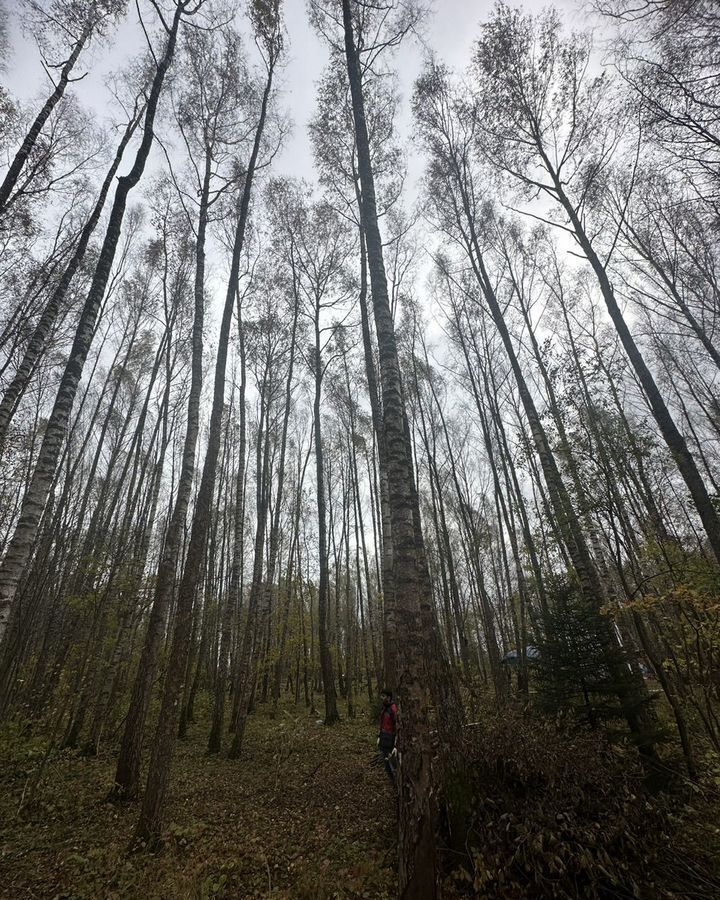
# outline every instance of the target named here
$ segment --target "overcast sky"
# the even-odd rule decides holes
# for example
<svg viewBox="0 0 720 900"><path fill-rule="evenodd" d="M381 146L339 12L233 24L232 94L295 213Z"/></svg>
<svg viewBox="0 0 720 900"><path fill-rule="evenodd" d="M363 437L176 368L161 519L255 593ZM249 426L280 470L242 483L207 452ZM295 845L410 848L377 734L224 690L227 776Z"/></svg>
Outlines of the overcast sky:
<svg viewBox="0 0 720 900"><path fill-rule="evenodd" d="M313 177L311 151L306 127L315 105L315 84L326 62L327 52L308 24L305 0L284 0L284 12L289 44L282 81L282 105L289 111L295 127L274 167L277 174ZM424 29L427 42L441 60L456 68L461 68L469 61L471 46L478 33L478 25L489 13L494 0L435 0L433 13L428 19ZM105 119L108 96L103 80L141 48L142 35L138 26L134 3L130 3L127 21L115 31L108 46L103 47L84 59L89 75L73 88L84 105L95 110L100 120ZM6 0L7 9L13 20L11 26L12 53L7 70L1 77L13 96L30 103L47 94L49 83L40 63L39 55L31 37L22 33L18 22L21 0ZM403 101L399 122L399 128L407 134L410 128L409 95L421 63L423 50L415 40L400 49L397 59ZM581 24L580 5L569 0L559 0L556 4L573 24ZM410 160L409 194L415 194L413 182L421 173L422 161L415 157ZM543 4L535 0L522 4L525 9L539 10ZM146 13L150 6L147 0L140 0L140 6Z"/></svg>
<svg viewBox="0 0 720 900"><path fill-rule="evenodd" d="M306 126L315 109L315 85L327 61L327 51L308 23L306 0L284 0L285 23L289 39L281 84L281 107L287 110L294 124L293 131L274 162L273 174L314 179L312 152ZM479 25L490 13L495 0L434 0L433 9L422 30L425 42L443 62L459 71L469 63L472 45L479 33ZM110 98L105 82L108 76L144 47L144 37L138 24L135 3L131 0L126 21L113 32L110 43L84 56L79 72L89 72L73 89L84 107L95 111L100 125L116 113L108 105ZM5 0L9 13L14 14L11 26L11 56L6 72L0 74L11 95L27 103L33 113L48 93L49 81L41 65L37 48L30 36L22 33L18 18L21 0ZM408 151L408 174L404 194L405 209L411 211L420 197L419 183L424 167L422 155L414 149L409 99L414 79L418 75L425 51L417 40L409 39L399 50L395 60L400 82L401 102L397 125ZM556 0L569 27L582 27L585 21L580 0ZM431 295L425 293L424 306L431 340L439 336L439 313ZM431 265L430 256L422 253L418 261L418 284L424 282ZM525 10L539 11L546 5L538 0L527 0L522 5ZM139 0L140 7L150 20L148 0ZM431 235L426 235L428 250L434 242ZM156 151L156 165L162 165L160 153Z"/></svg>

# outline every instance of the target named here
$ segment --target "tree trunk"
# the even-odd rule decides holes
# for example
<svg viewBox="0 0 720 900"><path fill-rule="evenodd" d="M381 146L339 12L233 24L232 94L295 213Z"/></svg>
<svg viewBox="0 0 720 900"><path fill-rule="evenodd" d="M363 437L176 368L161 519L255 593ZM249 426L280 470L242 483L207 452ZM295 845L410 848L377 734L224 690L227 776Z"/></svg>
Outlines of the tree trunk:
<svg viewBox="0 0 720 900"><path fill-rule="evenodd" d="M382 241L379 228L369 141L365 116L361 71L355 44L350 0L342 0L345 52L351 95L362 197L362 218L367 240L368 263L379 352L383 407L383 434L387 456L387 473L391 511L395 605L397 619L398 689L403 719L401 734L399 858L399 895L404 900L426 900L437 896L435 842L436 813L432 792L431 752L426 669L424 665L421 608L431 598L419 597L426 584L418 571L412 496L413 490L412 452L406 438L398 356L383 259Z"/></svg>
<svg viewBox="0 0 720 900"><path fill-rule="evenodd" d="M162 827L162 818L176 736L188 641L192 620L192 608L210 521L210 507L214 493L217 460L219 453L225 389L225 375L232 314L249 211L251 192L271 93L276 56L270 60L254 142L245 180L234 239L231 265L219 336L207 451L197 498L186 559L178 593L173 631L159 721L151 757L147 787L134 839L152 845L159 843Z"/></svg>
<svg viewBox="0 0 720 900"><path fill-rule="evenodd" d="M48 98L36 117L21 146L17 152L0 187L0 217L11 203L11 194L22 170L35 145L44 125L55 107L63 96L70 80L70 75L84 47L91 35L93 27L92 23L88 22L72 49L70 56L62 67L60 77L54 90Z"/></svg>
<svg viewBox="0 0 720 900"><path fill-rule="evenodd" d="M136 111L127 126L118 147L112 164L102 184L96 204L81 233L73 254L64 271L34 330L20 363L0 402L0 457L1 459L9 425L26 389L53 326L56 320L72 280L84 257L90 239L100 218L110 188L127 146L140 120L141 112Z"/></svg>
<svg viewBox="0 0 720 900"><path fill-rule="evenodd" d="M626 353L643 388L655 420L693 499L715 558L720 564L720 520L695 462L687 446L685 439L678 429L670 412L618 306L614 291L606 270L596 253L575 208L566 194L559 177L543 152L543 161L553 181L558 199L569 218L575 235L597 278L606 306Z"/></svg>
<svg viewBox="0 0 720 900"><path fill-rule="evenodd" d="M320 349L320 304L318 298L315 311L315 325L314 374L315 390L313 406L318 524L319 577L318 582L318 639L325 705L325 725L331 725L339 720L334 673L328 635L329 575L328 545L326 511L326 495L321 422L322 370L323 364Z"/></svg>
<svg viewBox="0 0 720 900"><path fill-rule="evenodd" d="M192 334L191 381L188 397L187 421L177 493L165 536L152 605L138 668L133 685L129 707L125 722L112 792L114 798L132 800L138 796L142 748L144 733L169 604L175 583L176 571L195 471L195 455L199 429L203 347L205 247L211 167L210 155L206 154L200 204L195 254L196 260L194 286L194 314Z"/></svg>
<svg viewBox="0 0 720 900"><path fill-rule="evenodd" d="M28 565L41 516L48 498L78 385L94 333L98 311L108 282L119 239L128 197L142 176L154 138L154 120L165 76L173 57L183 5L177 4L164 54L158 63L146 109L142 140L130 172L119 178L108 226L91 286L81 313L70 354L59 385L54 405L48 421L34 470L23 501L20 517L0 568L0 642L3 636L18 584Z"/></svg>

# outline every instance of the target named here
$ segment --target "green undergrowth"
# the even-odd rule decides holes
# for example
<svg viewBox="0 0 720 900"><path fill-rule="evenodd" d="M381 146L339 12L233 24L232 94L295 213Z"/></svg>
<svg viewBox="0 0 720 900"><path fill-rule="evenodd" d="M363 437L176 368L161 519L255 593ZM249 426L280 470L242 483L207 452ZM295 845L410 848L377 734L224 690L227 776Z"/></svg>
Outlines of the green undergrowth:
<svg viewBox="0 0 720 900"><path fill-rule="evenodd" d="M185 898L302 898L324 900L335 898L383 898L395 895L395 826L392 790L381 770L373 765L374 726L365 715L327 729L300 709L284 709L274 718L262 708L249 720L245 753L239 761L206 754L207 716L191 727L189 739L177 743L162 851L154 854L127 852L138 814L137 804L113 805L105 800L113 778L116 748L105 749L95 760L68 753L51 760L35 800L21 817L16 814L24 791L45 750L41 736L24 737L13 727L0 735L0 897L88 900L119 898L178 900Z"/></svg>

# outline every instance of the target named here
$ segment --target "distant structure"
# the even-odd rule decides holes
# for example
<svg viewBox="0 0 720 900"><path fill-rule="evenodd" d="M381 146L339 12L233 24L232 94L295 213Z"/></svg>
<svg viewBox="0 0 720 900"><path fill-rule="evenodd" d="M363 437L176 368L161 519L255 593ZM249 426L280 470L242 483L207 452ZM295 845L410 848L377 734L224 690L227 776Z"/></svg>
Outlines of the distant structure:
<svg viewBox="0 0 720 900"><path fill-rule="evenodd" d="M504 655L501 663L515 669L519 664L519 654L517 650L512 650ZM525 650L526 659L529 661L534 661L540 659L540 652L537 647L529 646Z"/></svg>

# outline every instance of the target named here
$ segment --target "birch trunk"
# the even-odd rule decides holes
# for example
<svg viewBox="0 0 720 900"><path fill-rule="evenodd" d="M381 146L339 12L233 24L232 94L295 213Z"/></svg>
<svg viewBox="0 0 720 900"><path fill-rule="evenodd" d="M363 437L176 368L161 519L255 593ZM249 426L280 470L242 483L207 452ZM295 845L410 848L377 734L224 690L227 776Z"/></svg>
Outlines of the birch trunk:
<svg viewBox="0 0 720 900"><path fill-rule="evenodd" d="M421 607L431 598L419 596L426 586L418 568L413 503L412 449L407 442L396 339L389 301L364 105L361 69L356 49L350 0L342 1L346 61L350 87L362 198L362 217L367 243L368 264L379 353L383 411L383 434L387 456L387 472L391 514L398 663L398 692L402 709L399 822L399 895L404 900L426 900L437 896L435 845L436 814L432 789L431 752L426 668L424 663Z"/></svg>
<svg viewBox="0 0 720 900"><path fill-rule="evenodd" d="M40 520L50 492L77 389L94 334L99 309L108 282L118 243L129 194L142 177L154 138L154 126L156 111L164 80L173 58L180 21L184 6L178 2L164 52L157 66L146 108L142 139L130 172L119 178L108 226L91 286L83 307L68 360L59 385L32 476L25 494L18 522L0 568L0 642L4 633L19 582L29 563Z"/></svg>

